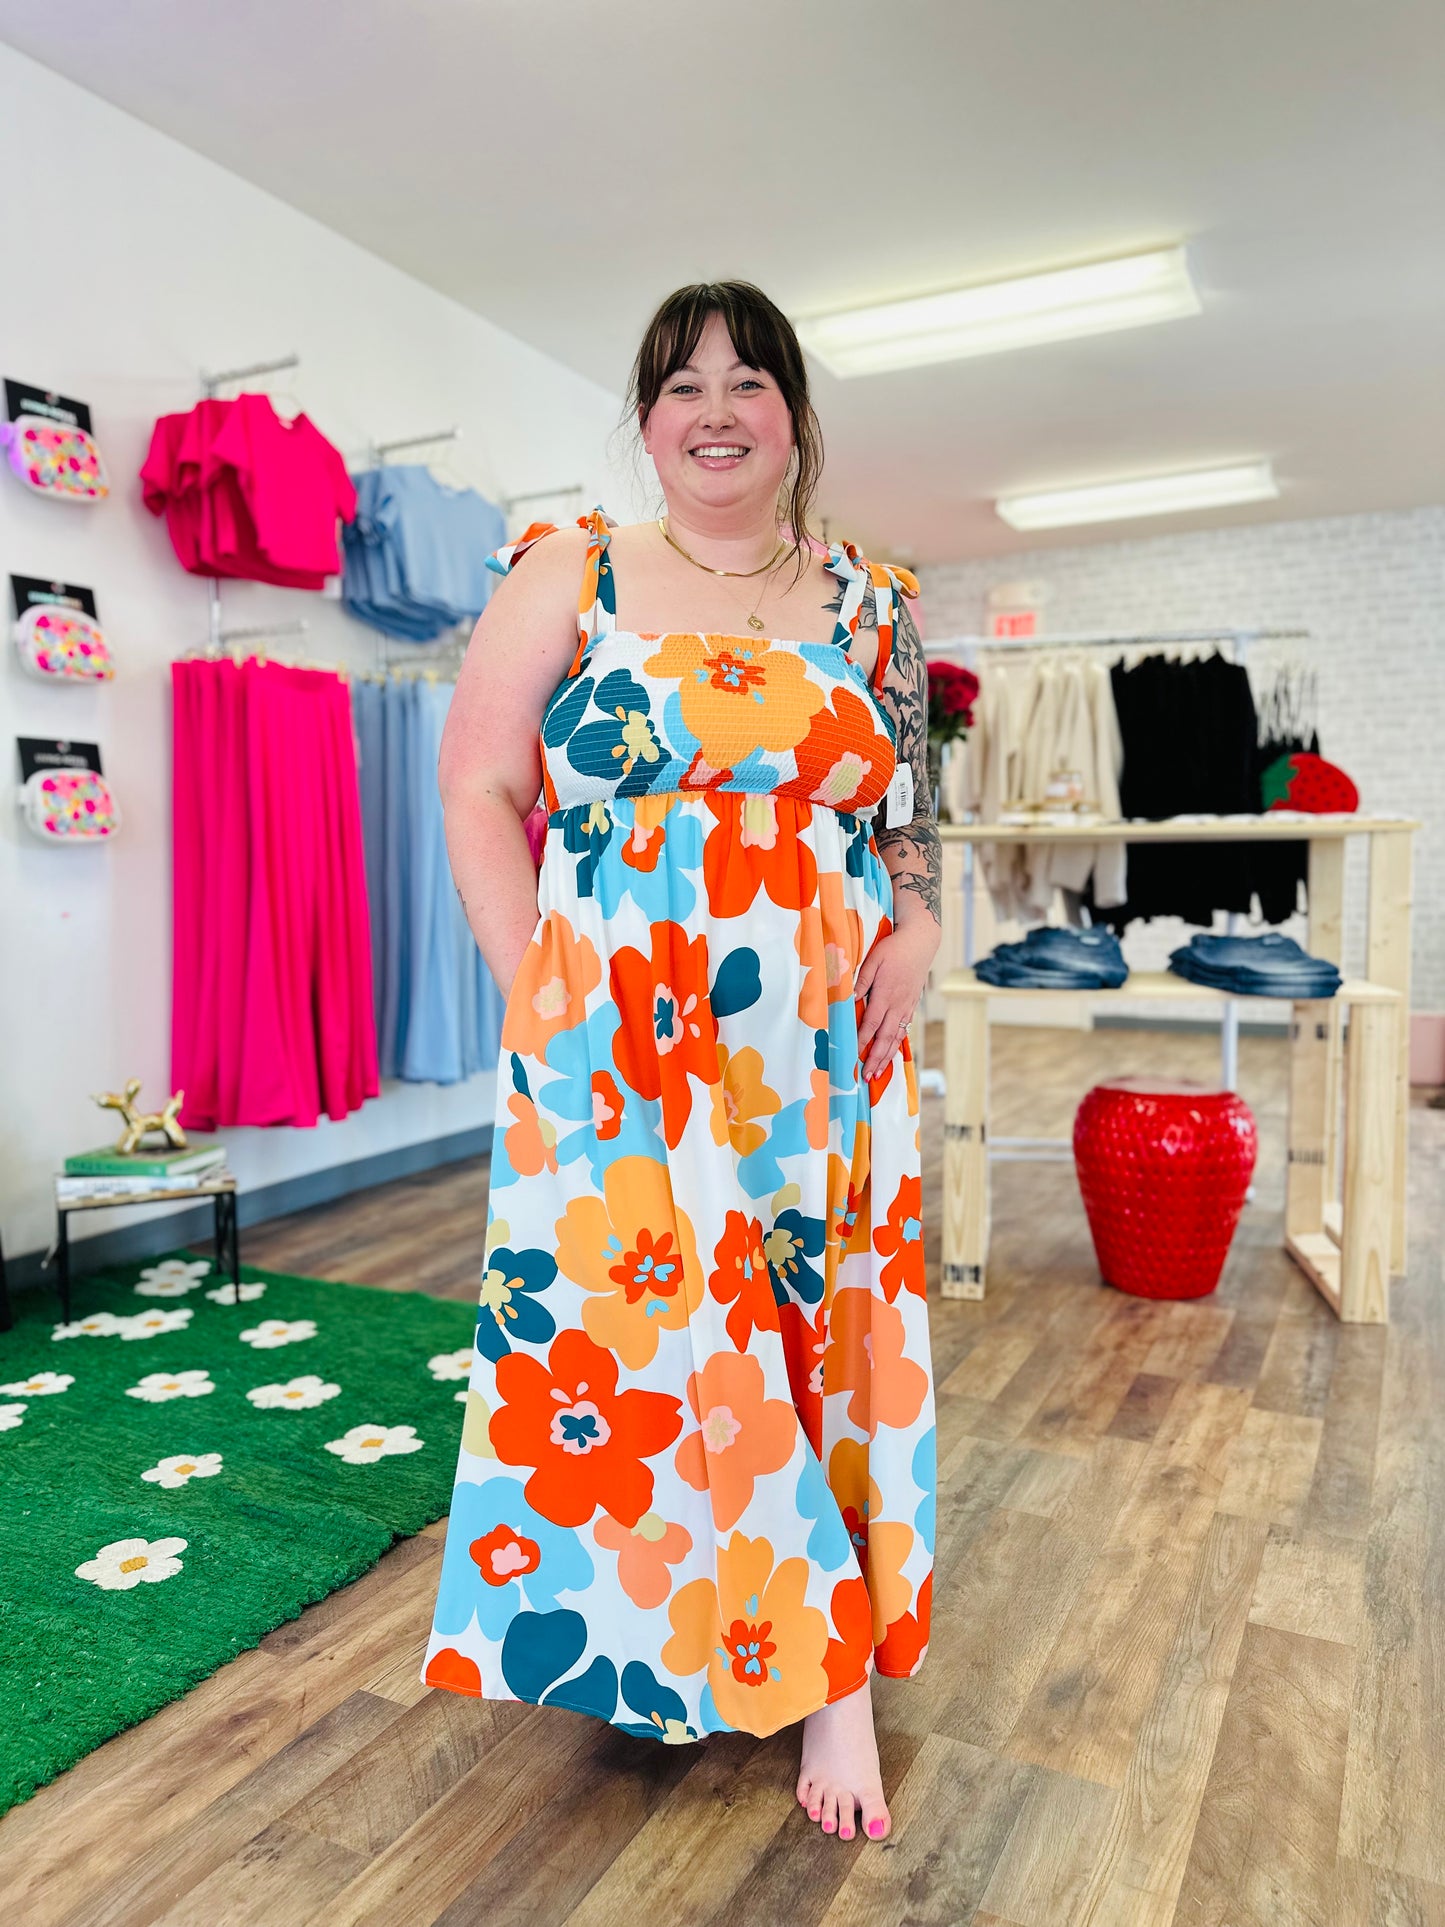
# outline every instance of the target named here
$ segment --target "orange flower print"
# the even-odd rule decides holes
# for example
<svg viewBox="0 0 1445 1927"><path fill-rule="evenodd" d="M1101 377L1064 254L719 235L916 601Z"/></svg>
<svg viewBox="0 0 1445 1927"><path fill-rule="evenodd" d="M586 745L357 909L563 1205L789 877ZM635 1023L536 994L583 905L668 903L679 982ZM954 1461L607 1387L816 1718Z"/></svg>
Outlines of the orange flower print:
<svg viewBox="0 0 1445 1927"><path fill-rule="evenodd" d="M546 1364L529 1354L510 1352L495 1366L499 1403L491 1418L490 1433L499 1461L533 1469L523 1491L527 1501L541 1516L560 1526L588 1524L599 1506L624 1525L633 1526L651 1506L655 1478L645 1462L675 1441L682 1427L681 1404L674 1396L637 1389L617 1392L618 1361L579 1330L565 1330L553 1341Z"/></svg>
<svg viewBox="0 0 1445 1927"><path fill-rule="evenodd" d="M623 946L612 955L610 973L611 992L622 1019L613 1045L615 1065L626 1083L642 1097L662 1100L664 1141L675 1149L690 1116L693 1099L691 1076L710 1086L718 1075L716 1022L711 1008L706 935L689 939L683 926L671 920L652 924L650 958L635 947Z"/></svg>
<svg viewBox="0 0 1445 1927"><path fill-rule="evenodd" d="M655 870L666 840L664 820L671 804L668 798L640 795L634 801L631 826L619 825L619 852L623 863L640 872L650 873Z"/></svg>
<svg viewBox="0 0 1445 1927"><path fill-rule="evenodd" d="M800 1556L775 1563L770 1541L737 1533L717 1552L717 1580L700 1578L679 1589L668 1606L673 1633L661 1651L662 1666L679 1678L705 1669L718 1714L733 1727L764 1737L818 1709L828 1698L829 1683L824 1661L828 1645L828 1620L820 1610L804 1604L809 1575L808 1561Z"/></svg>
<svg viewBox="0 0 1445 1927"><path fill-rule="evenodd" d="M628 1370L638 1370L654 1360L661 1331L682 1329L704 1293L691 1221L675 1205L665 1164L649 1157L621 1157L608 1166L602 1175L603 1197L590 1192L573 1199L555 1225L558 1269L590 1295L582 1310L582 1323L591 1339L614 1354Z"/></svg>
<svg viewBox="0 0 1445 1927"><path fill-rule="evenodd" d="M805 907L794 933L794 942L806 974L799 998L799 1017L812 1029L827 1027L829 1006L854 996L855 973L863 958L862 917L845 903L843 879L837 871L820 871L815 902Z"/></svg>
<svg viewBox="0 0 1445 1927"><path fill-rule="evenodd" d="M767 1137L767 1127L756 1120L774 1115L781 1109L781 1097L763 1081L763 1055L751 1045L731 1053L720 1040L717 1055L717 1080L712 1087L713 1109L711 1121L713 1141L720 1146L730 1143L740 1158L759 1148Z"/></svg>
<svg viewBox="0 0 1445 1927"><path fill-rule="evenodd" d="M854 812L870 808L882 798L894 773L896 754L890 739L877 726L877 714L863 698L841 684L833 690L832 708L820 707L813 716L808 733L796 750L797 786L812 801L836 810Z"/></svg>
<svg viewBox="0 0 1445 1927"><path fill-rule="evenodd" d="M797 1434L796 1412L788 1399L766 1399L763 1366L755 1355L718 1352L688 1379L688 1399L699 1428L686 1434L673 1460L678 1473L689 1485L710 1495L714 1519L720 1530L735 1525L752 1500L756 1478L784 1467L794 1452Z"/></svg>
<svg viewBox="0 0 1445 1927"><path fill-rule="evenodd" d="M779 1308L780 1328L793 1403L803 1429L816 1455L821 1456L822 1442L823 1363L828 1341L828 1302L805 1309L791 1298Z"/></svg>
<svg viewBox="0 0 1445 1927"><path fill-rule="evenodd" d="M536 1570L542 1561L538 1544L505 1524L499 1524L488 1533L472 1542L468 1550L485 1584L495 1587L507 1585L513 1580Z"/></svg>
<svg viewBox="0 0 1445 1927"><path fill-rule="evenodd" d="M881 1493L869 1469L869 1450L866 1443L843 1437L834 1445L828 1461L827 1476L828 1485L843 1517L860 1569L868 1574L869 1538L870 1527L882 1510Z"/></svg>
<svg viewBox="0 0 1445 1927"><path fill-rule="evenodd" d="M792 649L775 647L767 638L669 633L642 666L648 675L676 680L683 721L699 744L701 757L715 770L730 769L758 748L773 753L793 748L807 732L809 721L826 701L824 689L807 677L804 660Z"/></svg>
<svg viewBox="0 0 1445 1927"><path fill-rule="evenodd" d="M796 910L812 903L817 889L818 874L815 856L800 834L809 821L808 812L791 797L755 792L742 796L740 808L732 795L706 797L707 808L717 820L706 835L703 856L704 879L710 910L717 917L737 917L750 909L761 888L778 907Z"/></svg>
<svg viewBox="0 0 1445 1927"><path fill-rule="evenodd" d="M618 1553L618 1580L627 1597L641 1608L652 1609L664 1603L672 1587L672 1575L669 1568L681 1562L693 1546L691 1535L680 1523L667 1523L655 1512L648 1512L629 1529L605 1514L596 1521L592 1533L598 1545Z"/></svg>
<svg viewBox="0 0 1445 1927"><path fill-rule="evenodd" d="M508 1159L516 1172L524 1176L536 1176L544 1169L553 1174L558 1168L555 1152L557 1133L555 1126L540 1114L532 1098L514 1090L508 1101L508 1109L517 1121L504 1132L504 1143Z"/></svg>
<svg viewBox="0 0 1445 1927"><path fill-rule="evenodd" d="M865 1580L856 1575L841 1581L834 1588L830 1602L830 1616L839 1637L829 1639L824 1662L829 1684L829 1699L834 1700L854 1689L869 1673L873 1653L872 1610Z"/></svg>
<svg viewBox="0 0 1445 1927"><path fill-rule="evenodd" d="M838 1291L833 1298L828 1346L824 1358L825 1393L846 1390L851 1394L847 1410L850 1421L871 1436L880 1424L896 1428L910 1426L919 1415L929 1386L926 1369L906 1355L904 1319L897 1307L884 1302L865 1289L855 1287Z"/></svg>
<svg viewBox="0 0 1445 1927"><path fill-rule="evenodd" d="M932 1572L930 1571L919 1587L915 1610L904 1614L889 1624L885 1635L877 1644L876 1661L879 1672L890 1677L910 1677L916 1672L927 1652L931 1617Z"/></svg>
<svg viewBox="0 0 1445 1927"><path fill-rule="evenodd" d="M912 1551L915 1535L912 1527L900 1521L874 1518L869 1529L869 1561L866 1575L872 1604L875 1645L883 1646L889 1628L902 1620L912 1601L913 1585L904 1575L902 1569Z"/></svg>
<svg viewBox="0 0 1445 1927"><path fill-rule="evenodd" d="M453 1647L443 1647L426 1662L425 1684L478 1698L483 1698L479 1666Z"/></svg>
<svg viewBox="0 0 1445 1927"><path fill-rule="evenodd" d="M779 1311L771 1284L760 1220L733 1208L726 1213L723 1231L714 1248L715 1269L709 1274L708 1285L713 1298L731 1306L725 1322L727 1334L739 1352L747 1352L753 1330L779 1330Z"/></svg>
<svg viewBox="0 0 1445 1927"><path fill-rule="evenodd" d="M887 1260L879 1273L886 1300L893 1303L901 1286L921 1297L927 1297L921 1213L921 1178L916 1175L904 1175L888 1209L886 1221L873 1232L873 1246Z"/></svg>
<svg viewBox="0 0 1445 1927"><path fill-rule="evenodd" d="M544 1060L548 1044L559 1033L584 1021L586 996L601 982L601 961L589 937L576 935L564 913L555 910L549 913L524 955L509 995L502 1033L502 1049Z"/></svg>
<svg viewBox="0 0 1445 1927"><path fill-rule="evenodd" d="M600 1140L607 1141L616 1137L621 1129L624 1101L616 1082L609 1071L595 1071L590 1079L593 1102L593 1123L596 1134Z"/></svg>

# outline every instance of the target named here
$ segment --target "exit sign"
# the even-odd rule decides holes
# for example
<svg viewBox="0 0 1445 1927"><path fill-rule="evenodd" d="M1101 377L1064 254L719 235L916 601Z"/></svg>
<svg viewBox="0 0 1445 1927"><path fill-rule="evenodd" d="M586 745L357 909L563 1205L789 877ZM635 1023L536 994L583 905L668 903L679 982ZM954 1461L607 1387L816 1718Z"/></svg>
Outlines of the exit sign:
<svg viewBox="0 0 1445 1927"><path fill-rule="evenodd" d="M1032 638L1038 633L1038 611L1031 609L993 610L990 615L990 636L995 639Z"/></svg>

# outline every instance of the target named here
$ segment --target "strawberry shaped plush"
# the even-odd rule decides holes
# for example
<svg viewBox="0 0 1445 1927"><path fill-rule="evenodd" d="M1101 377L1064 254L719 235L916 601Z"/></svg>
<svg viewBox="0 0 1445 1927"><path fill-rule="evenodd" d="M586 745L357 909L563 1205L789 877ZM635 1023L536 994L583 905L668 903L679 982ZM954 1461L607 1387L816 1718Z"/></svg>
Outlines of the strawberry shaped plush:
<svg viewBox="0 0 1445 1927"><path fill-rule="evenodd" d="M1288 810L1314 814L1353 813L1359 806L1358 788L1343 770L1312 752L1298 752L1281 756L1263 771L1261 782L1264 810Z"/></svg>

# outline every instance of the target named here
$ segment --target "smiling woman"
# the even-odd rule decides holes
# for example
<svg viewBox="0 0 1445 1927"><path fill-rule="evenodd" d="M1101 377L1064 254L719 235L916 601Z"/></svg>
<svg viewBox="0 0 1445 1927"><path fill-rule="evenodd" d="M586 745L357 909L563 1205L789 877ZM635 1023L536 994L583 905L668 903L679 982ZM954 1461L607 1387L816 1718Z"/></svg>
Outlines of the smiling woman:
<svg viewBox="0 0 1445 1927"><path fill-rule="evenodd" d="M479 943L508 998L493 1150L485 1274L463 1449L425 1677L454 1690L563 1706L669 1742L803 1723L799 1800L826 1831L881 1838L890 1827L872 1724L870 1674L916 1672L927 1643L931 1584L933 1437L919 1184L918 1092L905 1032L937 944L937 841L923 759L927 693L906 575L808 533L823 447L796 338L782 313L755 288L727 282L679 290L654 316L636 361L631 403L666 504L658 520L618 529L598 509L572 534L536 525L496 559L506 575L473 637L443 744L441 777L454 870ZM539 873L521 830L540 786L549 821Z"/></svg>

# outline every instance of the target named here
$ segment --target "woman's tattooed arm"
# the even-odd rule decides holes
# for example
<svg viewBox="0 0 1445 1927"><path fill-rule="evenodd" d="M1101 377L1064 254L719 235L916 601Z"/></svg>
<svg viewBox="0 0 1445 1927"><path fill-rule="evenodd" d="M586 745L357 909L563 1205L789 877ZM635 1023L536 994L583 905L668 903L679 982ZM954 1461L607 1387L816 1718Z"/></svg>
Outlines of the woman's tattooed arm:
<svg viewBox="0 0 1445 1927"><path fill-rule="evenodd" d="M882 810L875 822L875 841L897 888L917 893L936 922L941 923L941 850L929 778L927 748L927 672L922 643L903 597L895 597L893 647L877 699L896 727L898 759L906 759L912 768L914 800L912 822L889 829L882 821ZM863 616L876 622L872 595L865 597Z"/></svg>

